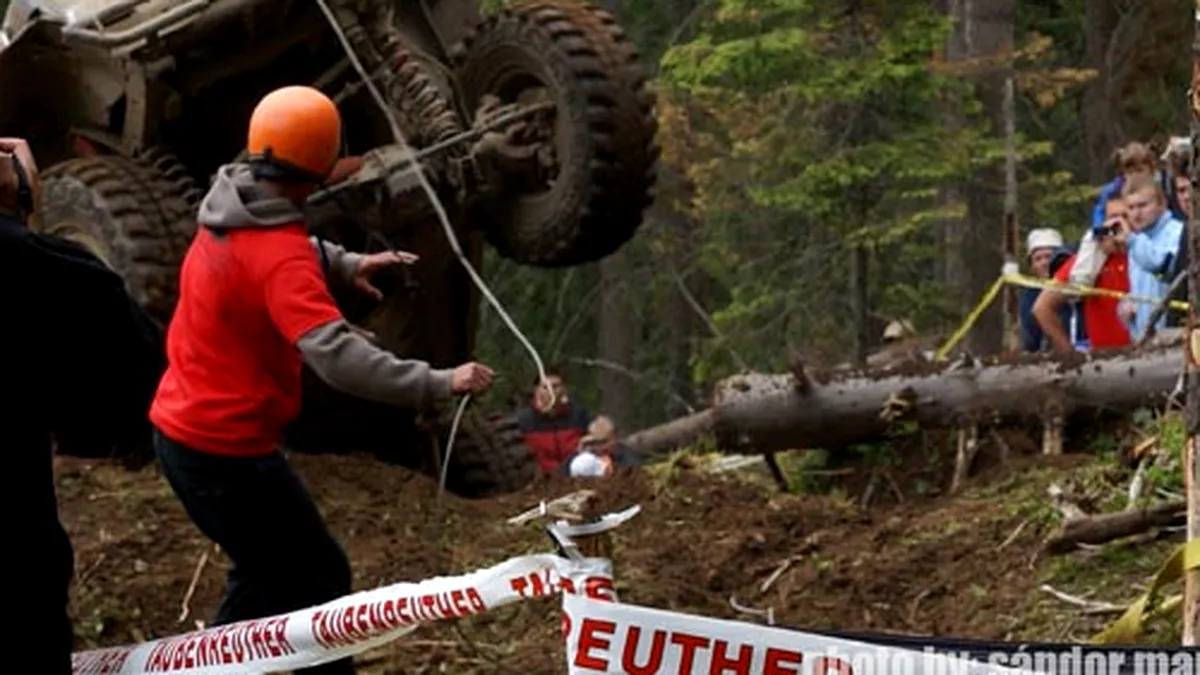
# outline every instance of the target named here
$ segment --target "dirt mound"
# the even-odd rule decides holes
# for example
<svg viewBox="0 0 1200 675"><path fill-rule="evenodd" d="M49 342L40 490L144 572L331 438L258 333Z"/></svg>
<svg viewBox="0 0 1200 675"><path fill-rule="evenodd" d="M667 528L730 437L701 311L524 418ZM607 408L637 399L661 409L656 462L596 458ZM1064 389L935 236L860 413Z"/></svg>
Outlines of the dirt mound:
<svg viewBox="0 0 1200 675"><path fill-rule="evenodd" d="M991 472L992 485L955 500L935 497L867 510L847 498L784 495L740 478L679 469L657 473L631 472L599 486L601 506L610 511L640 503L643 512L615 534L613 554L619 597L626 602L723 618L758 619L738 613L729 602L773 611L776 623L799 627L892 630L914 633L1001 638L1021 635L1021 617L1037 581L1031 552L1041 532L1031 516L998 495L1019 489L1043 491L1046 475ZM152 468L132 474L104 463L58 458L61 510L77 551L76 615L81 647L127 643L182 632L213 615L228 564L192 526L164 482ZM549 540L538 526L512 527L503 521L531 506L578 488L580 483L558 478L542 480L521 493L490 501L464 501L445 495L439 507L436 485L428 479L353 457L293 457L352 559L356 589L467 571L522 553L551 550ZM364 673L426 672L436 663L449 663L453 672L562 672L557 603L548 600L524 603L454 626L436 626L366 656ZM208 553L185 621L180 622L181 604L202 555Z"/></svg>

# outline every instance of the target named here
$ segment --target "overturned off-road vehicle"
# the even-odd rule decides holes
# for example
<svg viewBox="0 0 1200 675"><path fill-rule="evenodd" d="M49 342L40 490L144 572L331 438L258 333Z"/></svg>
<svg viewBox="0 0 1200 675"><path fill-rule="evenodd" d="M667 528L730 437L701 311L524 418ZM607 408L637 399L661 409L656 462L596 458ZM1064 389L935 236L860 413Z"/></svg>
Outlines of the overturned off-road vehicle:
<svg viewBox="0 0 1200 675"><path fill-rule="evenodd" d="M353 293L336 294L345 314L394 353L448 367L473 358L481 296L458 260L413 167L418 162L444 205L462 248L477 270L485 244L522 265L561 267L596 261L616 251L633 236L651 199L658 155L653 99L635 49L611 15L593 6L569 0L526 0L485 17L474 0L11 0L0 37L0 131L29 138L44 172L43 228L87 246L123 276L133 296L165 324L175 303L178 265L194 233L197 205L215 168L244 154L246 122L256 102L271 89L290 84L312 84L335 98L343 112L347 155L365 157L365 168L353 179L316 196L309 212L314 233L359 251L402 249L421 254L419 263L376 280L386 297L379 303ZM445 448L452 410L413 413L344 396L307 373L304 411L287 434L286 445L298 452L364 451L432 474ZM471 406L449 457L447 489L465 497L482 497L520 489L534 478L537 470L510 414L487 415ZM393 123L416 154L398 145Z"/></svg>

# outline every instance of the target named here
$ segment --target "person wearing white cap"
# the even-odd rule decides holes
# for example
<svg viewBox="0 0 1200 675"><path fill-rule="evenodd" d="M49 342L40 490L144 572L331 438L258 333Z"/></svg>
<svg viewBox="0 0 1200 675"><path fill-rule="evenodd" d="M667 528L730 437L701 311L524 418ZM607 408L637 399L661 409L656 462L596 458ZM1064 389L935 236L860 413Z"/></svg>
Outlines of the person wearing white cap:
<svg viewBox="0 0 1200 675"><path fill-rule="evenodd" d="M1064 246L1064 239L1057 230L1050 228L1032 229L1027 236L1026 248L1032 274L1041 279L1051 278L1051 263ZM1029 352L1037 352L1049 347L1048 341L1032 311L1034 305L1041 291L1038 289L1026 288L1021 291L1019 303L1019 316L1022 333L1022 350ZM1064 323L1069 324L1071 308L1067 306L1064 310Z"/></svg>
<svg viewBox="0 0 1200 675"><path fill-rule="evenodd" d="M615 469L637 466L639 462L635 452L630 448L617 440L615 427L610 418L600 415L590 424L587 432L581 439L577 451L564 462L565 473L572 477L589 477L596 478L610 476Z"/></svg>

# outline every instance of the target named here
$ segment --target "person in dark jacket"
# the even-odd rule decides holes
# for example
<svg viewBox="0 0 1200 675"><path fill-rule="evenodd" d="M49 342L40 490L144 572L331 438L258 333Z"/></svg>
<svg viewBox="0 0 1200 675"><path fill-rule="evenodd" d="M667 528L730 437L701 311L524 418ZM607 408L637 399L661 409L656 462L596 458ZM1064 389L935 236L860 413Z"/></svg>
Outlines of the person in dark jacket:
<svg viewBox="0 0 1200 675"><path fill-rule="evenodd" d="M530 404L518 413L517 420L526 444L533 452L539 466L544 473L553 473L559 470L565 460L575 451L593 419L591 412L571 400L560 369L553 366L545 368L547 383L542 383L540 377L535 377Z"/></svg>
<svg viewBox="0 0 1200 675"><path fill-rule="evenodd" d="M1193 204L1191 175L1192 171L1192 146L1191 139L1187 137L1177 137L1172 139L1162 157L1164 166L1158 175L1164 192L1167 196L1168 207L1183 224L1178 250L1179 254L1165 276L1173 280L1176 275L1187 270L1190 258L1189 236ZM1171 309L1167 314L1167 326L1180 327L1186 324L1187 318L1186 312ZM1187 277L1171 295L1170 300L1184 303L1188 302L1189 288Z"/></svg>
<svg viewBox="0 0 1200 675"><path fill-rule="evenodd" d="M39 644L38 673L70 674L73 633L68 610L68 595L74 567L72 546L58 515L52 456L57 439L63 436L86 437L91 448L148 439L147 410L164 363L161 328L129 297L123 280L96 257L73 242L31 231L27 225L37 223L40 194L37 166L25 140L0 137L0 310L6 321L0 333L0 352L6 359L4 377L0 379L7 481L21 493L19 505L13 505L13 541L22 542L22 554L9 557L22 591L38 601L24 604L15 639L24 644Z"/></svg>
<svg viewBox="0 0 1200 675"><path fill-rule="evenodd" d="M1061 235L1056 229L1043 228L1030 231L1027 238L1027 251L1032 275L1042 279L1051 279L1051 265L1056 259L1060 259L1065 244ZM1021 332L1021 349L1026 352L1038 352L1048 348L1049 343L1032 311L1041 290L1034 288L1023 288L1018 298L1018 307ZM1065 307L1062 311L1063 322L1069 325L1071 321L1071 307Z"/></svg>

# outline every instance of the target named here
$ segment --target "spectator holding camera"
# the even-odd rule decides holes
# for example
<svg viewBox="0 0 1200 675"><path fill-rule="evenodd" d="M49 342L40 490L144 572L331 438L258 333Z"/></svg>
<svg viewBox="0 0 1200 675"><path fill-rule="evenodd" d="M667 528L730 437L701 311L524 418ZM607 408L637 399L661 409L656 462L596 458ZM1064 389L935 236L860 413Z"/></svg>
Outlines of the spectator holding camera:
<svg viewBox="0 0 1200 675"><path fill-rule="evenodd" d="M1123 198L1117 196L1108 199L1105 205L1105 220L1092 233L1104 260L1095 280L1094 287L1128 294L1130 286L1128 260L1120 233L1129 231L1128 212ZM1130 336L1125 324L1118 315L1119 299L1112 297L1095 295L1084 297L1078 301L1091 350L1102 350L1124 347L1130 345ZM1073 301L1069 290L1046 289L1038 297L1033 308L1033 314L1054 349L1061 353L1069 353L1075 349L1062 318L1063 310ZM1056 281L1067 284L1077 256L1070 256L1054 275Z"/></svg>
<svg viewBox="0 0 1200 675"><path fill-rule="evenodd" d="M1154 177L1157 166L1157 160L1152 149L1145 144L1138 142L1131 142L1120 148L1113 154L1113 161L1119 176L1103 187L1093 210L1092 223L1082 240L1068 279L1069 284L1083 286L1093 286L1104 263L1104 254L1095 235L1106 220L1106 204L1109 199L1120 196L1127 183L1135 177Z"/></svg>
<svg viewBox="0 0 1200 675"><path fill-rule="evenodd" d="M135 438L147 431L146 414L163 362L159 328L127 294L123 279L90 253L74 243L31 231L28 226L38 222L41 191L37 165L26 141L14 138L0 138L0 289L0 313L8 323L0 335L0 353L10 358L0 385L5 403L0 413L9 481L30 492L22 495L13 541L28 543L29 549L12 558L16 577L36 601L23 610L16 639L44 645L37 672L66 675L72 672L73 631L68 612L68 597L74 567L72 546L58 516L52 458L56 438L75 433L106 444Z"/></svg>

